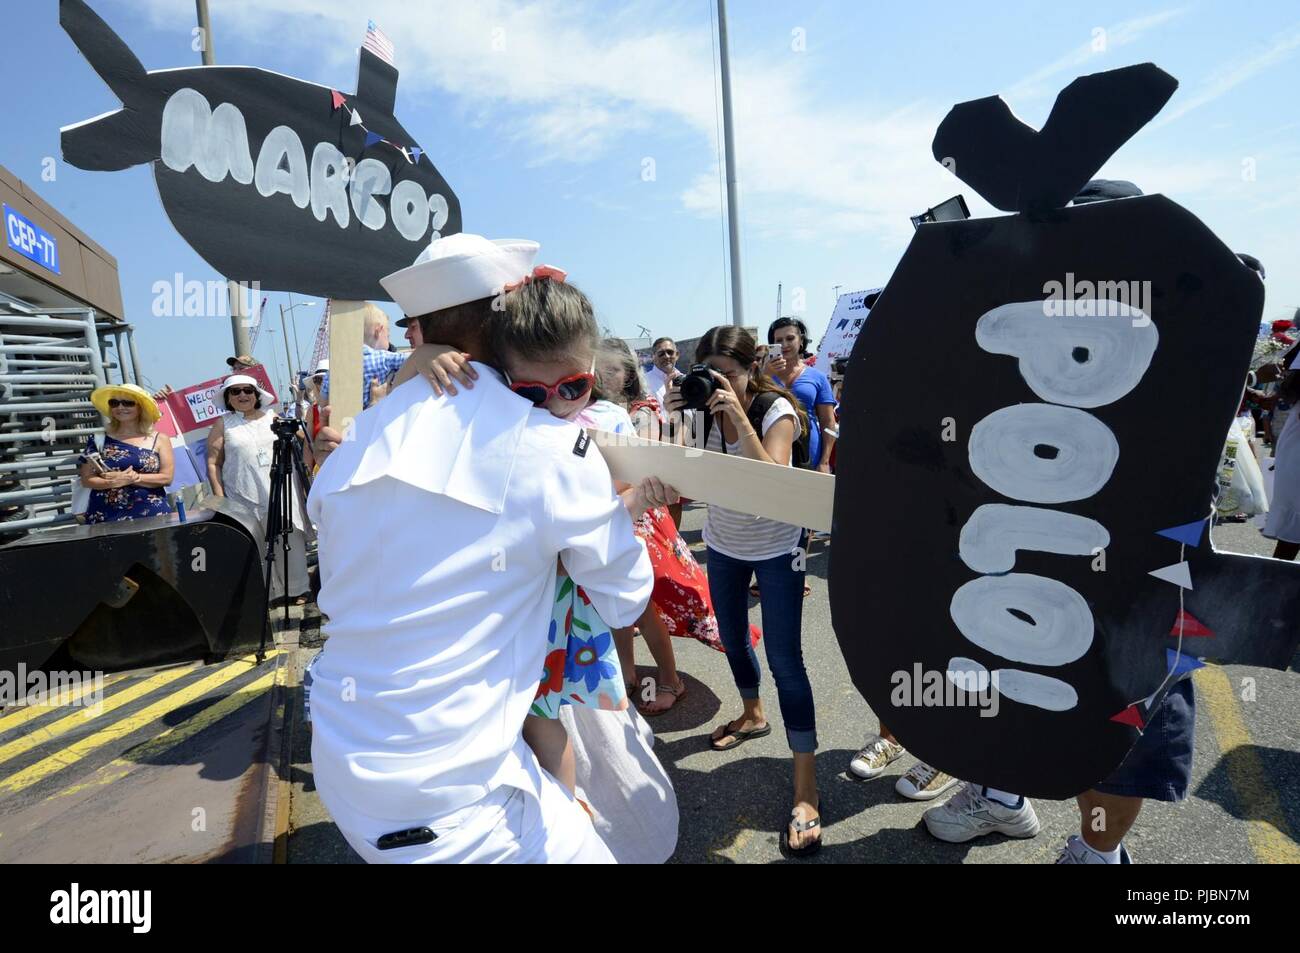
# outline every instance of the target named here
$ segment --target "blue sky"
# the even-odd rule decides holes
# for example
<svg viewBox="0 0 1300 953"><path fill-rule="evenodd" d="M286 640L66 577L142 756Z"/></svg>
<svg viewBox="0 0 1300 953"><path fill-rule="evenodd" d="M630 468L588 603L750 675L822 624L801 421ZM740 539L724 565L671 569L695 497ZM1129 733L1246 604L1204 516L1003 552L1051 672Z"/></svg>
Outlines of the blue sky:
<svg viewBox="0 0 1300 953"><path fill-rule="evenodd" d="M1060 89L1077 75L1149 60L1182 84L1162 114L1118 153L1101 173L1168 195L1200 216L1231 248L1256 254L1268 268L1266 318L1288 316L1300 303L1300 276L1293 267L1300 202L1300 120L1292 99L1300 84L1300 8L1290 2L1090 3L1040 2L881 4L831 0L800 4L733 0L729 7L740 180L746 323L764 326L775 316L777 283L783 283L787 313L799 307L816 338L830 319L834 284L846 291L884 284L909 240L908 216L961 191L977 216L994 212L930 157L933 131L952 103L1000 93L1023 120L1040 126ZM460 197L466 231L541 241L541 260L562 267L592 296L603 324L624 337L648 329L685 338L728 319L725 231L717 156L718 119L710 0L616 3L482 0L210 0L217 62L264 67L348 91L355 87L356 53L369 16L393 38L400 75L397 113ZM3 5L7 77L0 161L118 257L125 304L150 381L183 385L216 375L231 349L228 318L152 316L153 284L177 273L202 282L218 277L171 229L147 167L93 174L59 162L55 181L41 181L42 160L59 156L59 129L119 105L57 25L57 5L50 1ZM90 0L149 69L196 65L193 0ZM271 325L258 343L257 356L285 361L277 305L285 296L270 295ZM298 309L298 339L305 353L320 307Z"/></svg>

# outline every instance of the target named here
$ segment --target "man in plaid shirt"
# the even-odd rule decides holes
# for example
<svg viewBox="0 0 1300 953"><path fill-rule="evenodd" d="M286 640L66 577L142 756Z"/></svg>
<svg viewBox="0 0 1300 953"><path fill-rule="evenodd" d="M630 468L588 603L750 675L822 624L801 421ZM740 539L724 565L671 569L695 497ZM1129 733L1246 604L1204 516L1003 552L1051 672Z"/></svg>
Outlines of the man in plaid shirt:
<svg viewBox="0 0 1300 953"><path fill-rule="evenodd" d="M388 316L373 303L366 303L362 363L362 390L363 410L371 405L372 384L387 385L406 359L406 355L388 350L389 344ZM322 383L322 402L328 405L329 387L329 376L327 372Z"/></svg>

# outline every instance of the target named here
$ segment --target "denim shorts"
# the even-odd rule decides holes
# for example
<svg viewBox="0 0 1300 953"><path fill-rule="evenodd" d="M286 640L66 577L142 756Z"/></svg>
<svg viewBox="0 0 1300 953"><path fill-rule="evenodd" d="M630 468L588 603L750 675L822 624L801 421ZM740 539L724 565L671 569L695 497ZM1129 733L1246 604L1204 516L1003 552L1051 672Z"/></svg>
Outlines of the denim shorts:
<svg viewBox="0 0 1300 953"><path fill-rule="evenodd" d="M1173 685L1147 725L1142 735L1121 764L1105 781L1094 786L1095 790L1105 794L1175 802L1185 799L1190 783L1194 748L1195 698L1191 677L1185 677Z"/></svg>

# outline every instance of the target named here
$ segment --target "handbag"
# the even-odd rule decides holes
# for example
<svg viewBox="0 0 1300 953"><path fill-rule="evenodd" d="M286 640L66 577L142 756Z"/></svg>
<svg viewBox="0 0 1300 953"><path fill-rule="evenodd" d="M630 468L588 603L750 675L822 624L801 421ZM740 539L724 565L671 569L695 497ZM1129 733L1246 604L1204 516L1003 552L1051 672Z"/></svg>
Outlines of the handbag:
<svg viewBox="0 0 1300 953"><path fill-rule="evenodd" d="M84 514L88 508L92 490L83 484L79 476L75 476L72 487L71 506L70 513L77 515ZM97 453L103 450L97 435L92 435L90 439Z"/></svg>

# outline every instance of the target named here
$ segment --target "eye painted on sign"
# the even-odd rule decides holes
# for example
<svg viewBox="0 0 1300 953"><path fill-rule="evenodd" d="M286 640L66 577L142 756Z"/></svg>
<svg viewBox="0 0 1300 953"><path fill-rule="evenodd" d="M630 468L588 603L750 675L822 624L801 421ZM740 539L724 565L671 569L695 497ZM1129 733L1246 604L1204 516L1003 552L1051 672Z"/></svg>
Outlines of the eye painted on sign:
<svg viewBox="0 0 1300 953"><path fill-rule="evenodd" d="M165 210L180 235L225 278L260 283L265 290L289 290L348 300L388 299L377 279L409 264L432 239L462 230L459 200L425 153L393 116L398 72L367 49L361 49L356 94L348 94L266 70L239 66L213 66L146 71L129 49L82 0L60 0L60 23L99 74L123 102L123 109L62 129L64 159L81 169L110 171L150 162Z"/></svg>
<svg viewBox="0 0 1300 953"><path fill-rule="evenodd" d="M1177 84L1152 64L1081 77L1062 92L1042 130L1026 128L997 97L957 105L939 127L933 154L1007 216L921 224L853 347L842 408L829 590L835 632L855 684L882 722L918 757L963 779L1029 795L1068 798L1104 780L1119 765L1174 681L1206 660L1285 668L1300 638L1300 565L1214 552L1207 533L1219 457L1241 396L1264 301L1261 281L1194 216L1159 194L1067 205L1114 151L1156 114ZM892 691L900 673L940 673L959 699L992 686L1002 704L982 708L936 692L934 705ZM914 377L917 353L927 354L925 379Z"/></svg>

